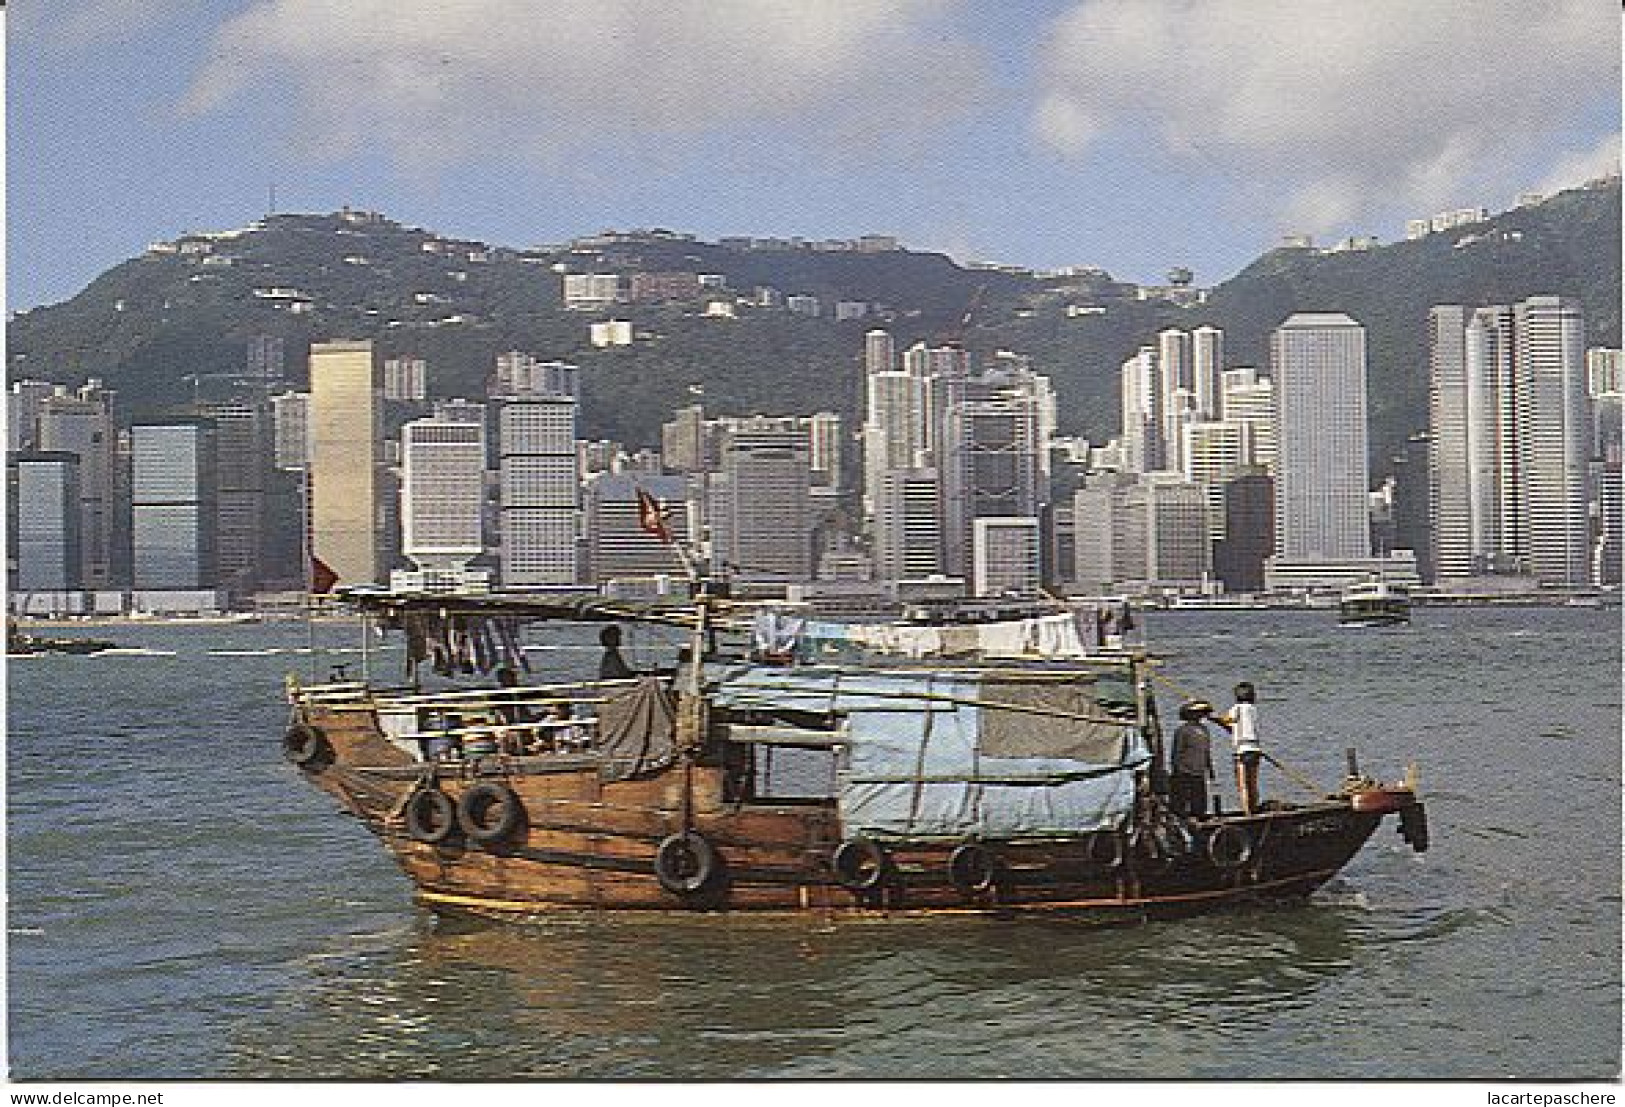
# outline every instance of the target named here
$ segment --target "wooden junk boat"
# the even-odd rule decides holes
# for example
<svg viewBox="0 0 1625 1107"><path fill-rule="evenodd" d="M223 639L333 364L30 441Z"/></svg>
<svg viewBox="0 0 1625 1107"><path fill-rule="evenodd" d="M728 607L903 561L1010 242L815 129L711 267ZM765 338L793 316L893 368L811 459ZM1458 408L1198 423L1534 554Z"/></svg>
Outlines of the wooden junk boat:
<svg viewBox="0 0 1625 1107"><path fill-rule="evenodd" d="M410 685L386 688L355 680L288 686L293 715L283 750L304 775L378 836L415 884L420 901L435 911L520 916L561 908L859 912L1073 912L1138 918L1193 913L1248 899L1304 897L1341 869L1390 813L1414 850L1428 847L1424 808L1411 785L1384 785L1359 775L1350 751L1350 775L1337 790L1303 805L1271 801L1252 813L1223 809L1195 819L1175 816L1167 805L1162 733L1147 655L1094 632L1105 621L1071 612L978 625L833 624L769 612L754 616L749 648L726 649L726 639L743 631L740 609L701 590L692 608L633 611L603 600L353 593L365 619L406 632ZM523 683L501 669L523 663L520 627L531 620L675 622L687 627L672 670L611 680ZM415 675L431 659L440 670L496 671L503 681L477 689L424 691Z"/></svg>

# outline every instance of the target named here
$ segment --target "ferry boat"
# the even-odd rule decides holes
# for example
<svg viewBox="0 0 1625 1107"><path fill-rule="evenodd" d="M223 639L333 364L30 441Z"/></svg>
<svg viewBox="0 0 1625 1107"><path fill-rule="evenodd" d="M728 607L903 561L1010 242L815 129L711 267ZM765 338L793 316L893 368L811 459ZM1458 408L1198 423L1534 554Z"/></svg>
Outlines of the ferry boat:
<svg viewBox="0 0 1625 1107"><path fill-rule="evenodd" d="M404 633L409 674L400 687L347 679L287 686L292 714L282 749L298 771L374 834L415 885L417 900L435 911L515 918L563 909L863 913L1070 913L1139 919L1195 913L1243 901L1303 898L1339 871L1391 814L1403 839L1418 852L1428 847L1427 819L1413 779L1387 785L1360 774L1351 750L1348 778L1308 801L1179 816L1169 805L1154 660L1122 634L1127 613L1076 611L975 623L840 623L735 605L702 584L691 608L634 608L588 597L351 594L365 621ZM601 625L604 680L525 678L523 627L535 619ZM678 627L670 666L629 676L609 626L637 620ZM426 689L424 669L498 676L478 688Z"/></svg>
<svg viewBox="0 0 1625 1107"><path fill-rule="evenodd" d="M1339 599L1339 611L1340 623L1345 626L1370 625L1396 625L1410 622L1411 602L1409 591L1404 585L1379 579L1374 579L1344 588Z"/></svg>

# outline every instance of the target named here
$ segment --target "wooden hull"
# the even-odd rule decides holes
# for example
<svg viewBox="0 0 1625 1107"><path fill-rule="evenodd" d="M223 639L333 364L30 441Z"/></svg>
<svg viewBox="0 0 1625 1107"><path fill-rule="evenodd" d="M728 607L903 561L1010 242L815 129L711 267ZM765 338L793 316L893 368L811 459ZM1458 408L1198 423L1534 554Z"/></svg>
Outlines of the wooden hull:
<svg viewBox="0 0 1625 1107"><path fill-rule="evenodd" d="M956 856L964 840L877 841L866 871L844 871L835 858L845 836L833 802L763 803L731 799L721 767L680 764L643 779L606 783L592 756L495 757L427 766L383 739L363 701L351 704L307 705L302 719L322 734L325 751L302 768L308 777L376 833L418 889L418 900L437 911L514 917L570 909L796 912L1070 912L1135 918L1191 914L1246 900L1305 897L1347 863L1390 810L1359 810L1346 799L1179 824L1174 833L1136 840L1124 832L979 843ZM520 813L500 840L483 842L455 827L433 842L405 815L417 792L432 788L457 805L474 789L510 788ZM694 890L674 890L660 878L662 844L685 832L698 834L711 854L712 869Z"/></svg>

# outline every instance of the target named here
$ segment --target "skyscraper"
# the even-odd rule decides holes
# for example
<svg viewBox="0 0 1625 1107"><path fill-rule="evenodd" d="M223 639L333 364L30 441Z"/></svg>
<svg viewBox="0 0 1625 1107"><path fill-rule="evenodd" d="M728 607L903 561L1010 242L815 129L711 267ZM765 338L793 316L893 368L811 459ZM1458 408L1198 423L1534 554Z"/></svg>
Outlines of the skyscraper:
<svg viewBox="0 0 1625 1107"><path fill-rule="evenodd" d="M1191 335L1192 375L1197 420L1213 421L1228 418L1223 406L1222 381L1224 350L1222 329L1206 325L1194 329Z"/></svg>
<svg viewBox="0 0 1625 1107"><path fill-rule="evenodd" d="M810 486L810 449L807 430L796 418L753 417L729 421L725 434L721 470L712 482L709 516L714 558L741 579L803 581L812 577Z"/></svg>
<svg viewBox="0 0 1625 1107"><path fill-rule="evenodd" d="M468 564L485 550L483 533L486 449L483 421L438 416L405 423L401 430L402 474L400 510L403 554L415 564L430 588L443 581L452 586L459 584Z"/></svg>
<svg viewBox="0 0 1625 1107"><path fill-rule="evenodd" d="M132 520L132 585L140 590L196 590L214 587L217 583L215 478L216 462L213 428L201 422L134 426L130 429Z"/></svg>
<svg viewBox="0 0 1625 1107"><path fill-rule="evenodd" d="M929 577L943 573L943 545L941 487L937 471L930 469L899 469L885 472L880 479L874 529L874 549L876 574L879 579L891 581Z"/></svg>
<svg viewBox="0 0 1625 1107"><path fill-rule="evenodd" d="M588 558L588 581L601 585L610 581L681 574L685 570L673 547L645 529L641 516L638 492L643 491L664 509L664 523L676 543L686 543L690 539L689 477L631 473L603 473L589 481L584 496Z"/></svg>
<svg viewBox="0 0 1625 1107"><path fill-rule="evenodd" d="M62 388L39 401L38 446L41 451L71 453L79 457L79 484L82 519L80 529L82 561L80 579L85 588L106 589L117 583L118 568L123 562L119 547L128 549L118 488L117 433L114 418L115 393L102 387L100 380L92 380L74 393Z"/></svg>
<svg viewBox="0 0 1625 1107"><path fill-rule="evenodd" d="M1493 305L1469 311L1457 305L1437 305L1430 314L1430 403L1429 498L1436 577L1444 580L1493 573L1526 573L1545 583L1578 585L1589 578L1588 464L1592 431L1587 406L1583 324L1577 305L1557 297L1539 296L1510 307Z"/></svg>
<svg viewBox="0 0 1625 1107"><path fill-rule="evenodd" d="M81 588L84 563L80 542L82 516L79 480L80 457L74 453L26 451L9 455L8 530L14 567L11 588L15 591L65 591Z"/></svg>
<svg viewBox="0 0 1625 1107"><path fill-rule="evenodd" d="M892 335L886 330L877 328L866 332L865 339L864 367L866 374L891 371L897 367L895 345Z"/></svg>
<svg viewBox="0 0 1625 1107"><path fill-rule="evenodd" d="M1032 597L1038 594L1041 583L1041 549L1040 526L1037 517L980 517L974 521L972 576L973 594L980 597Z"/></svg>
<svg viewBox="0 0 1625 1107"><path fill-rule="evenodd" d="M969 575L973 569L975 520L987 517L1040 517L1045 501L1044 461L1048 449L1040 408L1046 379L1025 370L1012 374L990 374L957 382L949 390L941 444L943 491L945 569L950 575Z"/></svg>
<svg viewBox="0 0 1625 1107"><path fill-rule="evenodd" d="M267 571L263 561L267 547L267 500L274 451L270 415L263 398L247 395L234 401L222 400L199 405L200 414L208 418L215 431L216 545L217 583L239 597L259 589Z"/></svg>
<svg viewBox="0 0 1625 1107"><path fill-rule="evenodd" d="M309 451L310 547L311 554L347 584L377 583L384 571L378 534L382 507L380 500L381 424L376 361L371 341L338 341L312 344L310 350Z"/></svg>
<svg viewBox="0 0 1625 1107"><path fill-rule="evenodd" d="M1277 478L1276 495L1276 557L1287 562L1336 563L1369 558L1368 480L1365 330L1359 323L1342 313L1299 313L1288 318L1271 335L1271 360L1276 399Z"/></svg>
<svg viewBox="0 0 1625 1107"><path fill-rule="evenodd" d="M545 362L516 351L498 357L497 378L492 397L497 406L497 442L501 540L500 567L502 583L508 587L576 585L579 579L578 552L580 521L576 436L577 408L577 366L560 361Z"/></svg>
<svg viewBox="0 0 1625 1107"><path fill-rule="evenodd" d="M1137 473L1151 472L1162 467L1164 458L1162 431L1160 384L1157 350L1152 347L1142 347L1135 356L1122 363L1120 384L1122 442L1125 470Z"/></svg>

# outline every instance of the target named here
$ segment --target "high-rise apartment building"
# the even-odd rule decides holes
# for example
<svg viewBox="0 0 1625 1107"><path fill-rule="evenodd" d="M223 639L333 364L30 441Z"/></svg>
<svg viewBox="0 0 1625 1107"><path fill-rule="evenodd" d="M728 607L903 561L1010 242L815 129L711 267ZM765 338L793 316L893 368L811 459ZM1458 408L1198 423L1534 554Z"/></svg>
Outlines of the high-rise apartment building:
<svg viewBox="0 0 1625 1107"><path fill-rule="evenodd" d="M841 415L833 412L819 412L802 420L807 429L810 449L809 460L813 488L826 495L840 491L841 475L843 431Z"/></svg>
<svg viewBox="0 0 1625 1107"><path fill-rule="evenodd" d="M383 507L380 494L381 428L377 366L371 341L334 341L310 345L310 395L308 413L310 553L347 585L380 582L384 568L379 536Z"/></svg>
<svg viewBox="0 0 1625 1107"><path fill-rule="evenodd" d="M1224 421L1245 426L1249 450L1246 460L1248 464L1261 466L1273 472L1276 458L1275 419L1275 397L1273 381L1252 367L1240 367L1221 372L1221 404Z"/></svg>
<svg viewBox="0 0 1625 1107"><path fill-rule="evenodd" d="M1175 468L1179 464L1175 452L1182 437L1182 427L1195 416L1196 395L1191 334L1173 327L1160 331L1157 337L1157 382L1160 419L1159 432L1166 452L1162 468Z"/></svg>
<svg viewBox="0 0 1625 1107"><path fill-rule="evenodd" d="M1271 363L1276 403L1276 559L1290 563L1348 563L1370 558L1365 330L1359 323L1342 313L1299 313L1288 318L1271 335Z"/></svg>
<svg viewBox="0 0 1625 1107"><path fill-rule="evenodd" d="M500 566L502 584L507 587L572 586L579 582L580 501L577 461L577 366L561 361L546 362L514 351L498 358L497 378L492 397L497 407L497 446L501 541Z"/></svg>
<svg viewBox="0 0 1625 1107"><path fill-rule="evenodd" d="M424 359L410 356L403 356L384 360L383 365L383 396L385 400L394 401L421 402L427 399L427 366Z"/></svg>
<svg viewBox="0 0 1625 1107"><path fill-rule="evenodd" d="M1553 296L1531 297L1514 306L1515 351L1517 386L1528 394L1523 419L1527 432L1527 450L1522 453L1522 475L1527 487L1528 564L1531 575L1545 584L1582 585L1590 581L1589 491L1588 480L1590 421L1587 404L1583 318L1577 302Z"/></svg>
<svg viewBox="0 0 1625 1107"><path fill-rule="evenodd" d="M1122 363L1120 384L1123 463L1127 471L1141 473L1159 470L1164 464L1162 429L1162 404L1157 351L1152 347L1142 347L1135 356Z"/></svg>
<svg viewBox="0 0 1625 1107"><path fill-rule="evenodd" d="M887 330L877 328L866 332L865 339L864 368L866 374L894 371L897 367L895 344L893 337Z"/></svg>
<svg viewBox="0 0 1625 1107"><path fill-rule="evenodd" d="M1221 329L1206 324L1191 332L1192 382L1197 420L1214 422L1228 417L1224 409L1222 383L1224 352L1224 334Z"/></svg>
<svg viewBox="0 0 1625 1107"><path fill-rule="evenodd" d="M132 586L141 590L200 590L217 586L215 477L217 468L213 427L202 422L131 426L130 430L132 522Z"/></svg>

